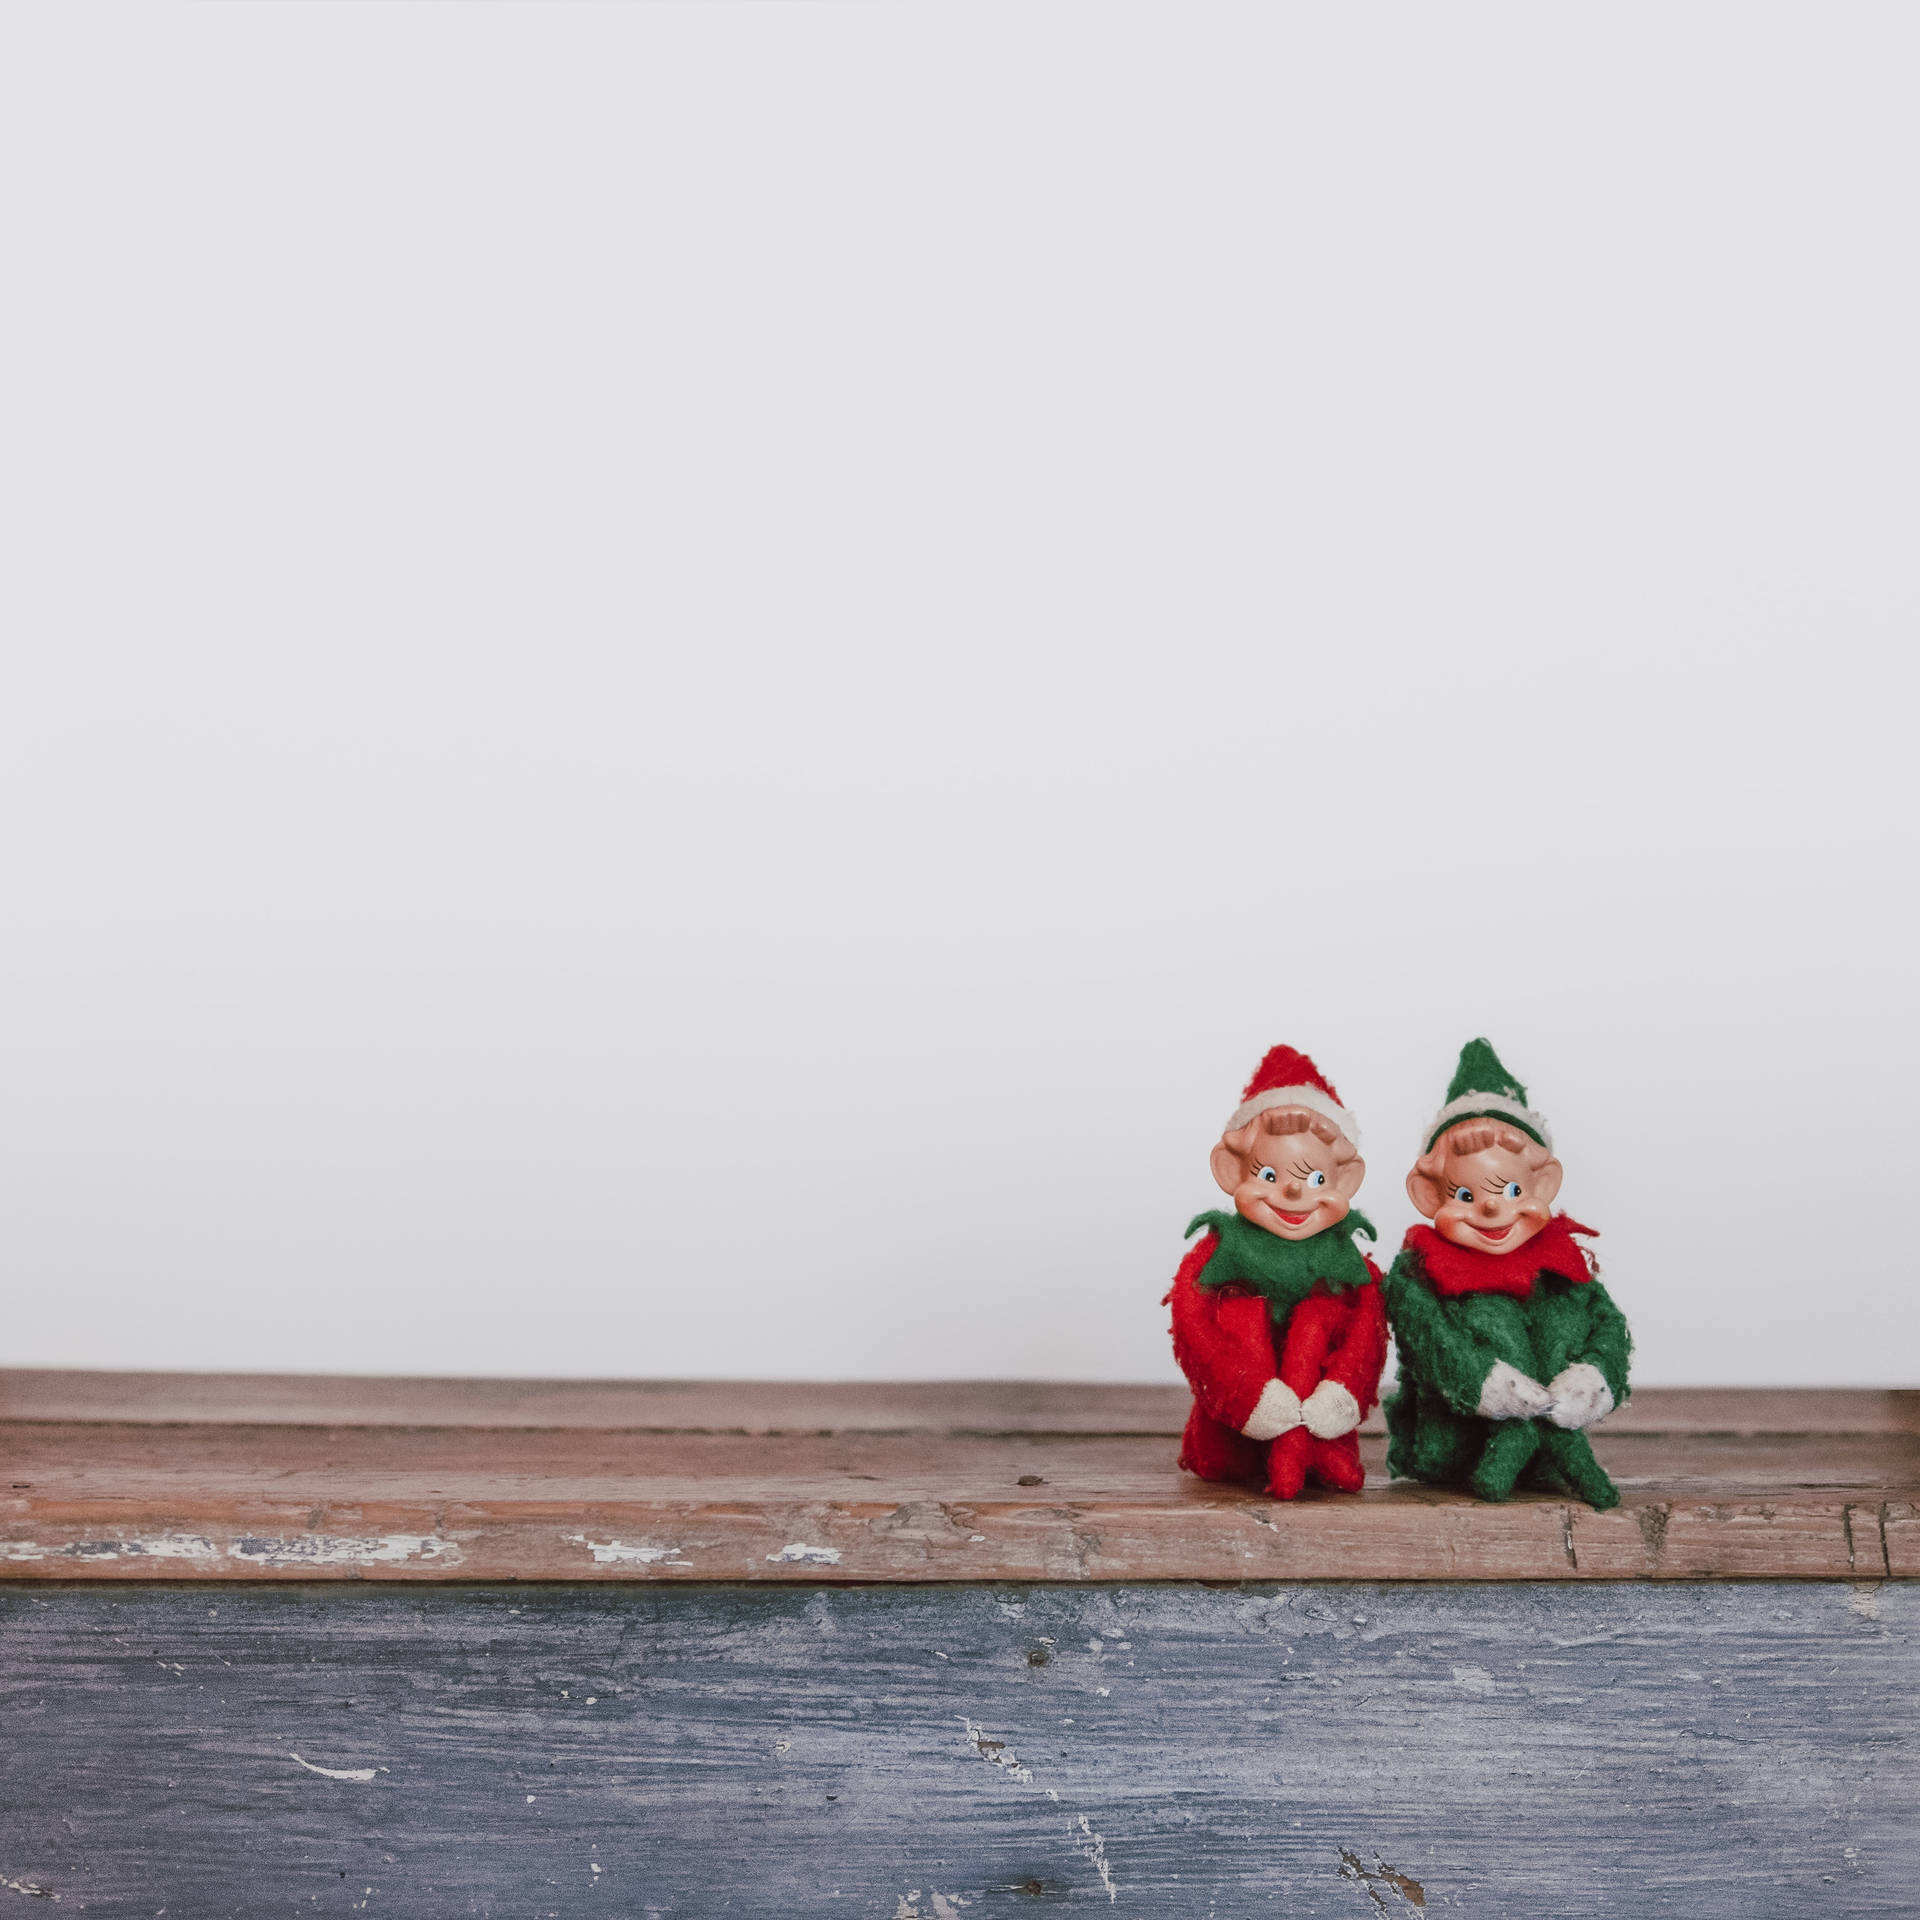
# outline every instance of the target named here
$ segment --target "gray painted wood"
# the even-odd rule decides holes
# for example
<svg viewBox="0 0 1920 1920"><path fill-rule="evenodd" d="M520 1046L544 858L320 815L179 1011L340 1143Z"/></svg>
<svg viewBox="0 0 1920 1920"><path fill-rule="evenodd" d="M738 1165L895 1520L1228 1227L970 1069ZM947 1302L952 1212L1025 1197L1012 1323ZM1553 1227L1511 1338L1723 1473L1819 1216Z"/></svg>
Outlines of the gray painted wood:
<svg viewBox="0 0 1920 1920"><path fill-rule="evenodd" d="M1912 1915L1920 1897L1920 1587L1758 1582L1701 1586L891 1587L0 1587L0 1905L37 1896L96 1915L707 1915L1011 1916L1069 1910L1124 1916L1640 1916Z"/></svg>

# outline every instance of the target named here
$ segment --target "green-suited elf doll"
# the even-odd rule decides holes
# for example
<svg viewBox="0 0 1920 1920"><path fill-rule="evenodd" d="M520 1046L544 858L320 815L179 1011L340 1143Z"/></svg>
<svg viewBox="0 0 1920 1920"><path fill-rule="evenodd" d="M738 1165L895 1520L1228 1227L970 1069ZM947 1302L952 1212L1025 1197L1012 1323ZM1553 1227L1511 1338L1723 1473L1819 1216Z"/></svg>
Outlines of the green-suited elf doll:
<svg viewBox="0 0 1920 1920"><path fill-rule="evenodd" d="M1617 1505L1620 1495L1595 1458L1585 1431L1626 1399L1630 1332L1577 1237L1594 1231L1550 1210L1563 1178L1548 1125L1484 1038L1466 1044L1442 1108L1423 1131L1421 1151L1406 1181L1410 1199L1431 1224L1411 1227L1383 1286L1399 1353L1400 1387L1386 1402L1389 1472L1436 1484L1462 1484L1483 1499L1505 1501L1518 1486L1571 1494L1600 1509Z"/></svg>

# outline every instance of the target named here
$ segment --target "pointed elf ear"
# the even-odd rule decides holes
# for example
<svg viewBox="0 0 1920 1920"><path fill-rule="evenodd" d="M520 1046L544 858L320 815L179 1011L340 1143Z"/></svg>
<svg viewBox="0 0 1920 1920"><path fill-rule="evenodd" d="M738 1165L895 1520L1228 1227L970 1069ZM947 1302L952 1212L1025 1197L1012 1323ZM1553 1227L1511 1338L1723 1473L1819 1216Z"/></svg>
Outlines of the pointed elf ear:
<svg viewBox="0 0 1920 1920"><path fill-rule="evenodd" d="M1224 1194L1235 1192L1246 1177L1254 1135L1260 1126L1260 1119L1256 1118L1221 1138L1208 1165L1213 1168L1213 1184Z"/></svg>
<svg viewBox="0 0 1920 1920"><path fill-rule="evenodd" d="M1331 1184L1334 1191L1343 1200L1350 1203L1362 1184L1365 1173L1365 1162L1357 1153L1337 1166L1332 1176Z"/></svg>
<svg viewBox="0 0 1920 1920"><path fill-rule="evenodd" d="M1444 1191L1439 1178L1442 1166L1438 1155L1429 1152L1418 1159L1406 1178L1406 1191L1416 1210L1429 1220L1436 1216L1444 1198Z"/></svg>
<svg viewBox="0 0 1920 1920"><path fill-rule="evenodd" d="M1557 1158L1549 1158L1529 1175L1535 1190L1535 1196L1541 1203L1550 1207L1560 1188L1563 1177L1563 1167Z"/></svg>

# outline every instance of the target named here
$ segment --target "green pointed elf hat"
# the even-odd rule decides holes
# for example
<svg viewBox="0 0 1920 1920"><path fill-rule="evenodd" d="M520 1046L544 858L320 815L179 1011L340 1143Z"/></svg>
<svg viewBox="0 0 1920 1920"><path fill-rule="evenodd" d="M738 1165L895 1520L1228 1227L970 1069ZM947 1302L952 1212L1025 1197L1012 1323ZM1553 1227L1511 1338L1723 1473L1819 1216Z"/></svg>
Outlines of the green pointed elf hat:
<svg viewBox="0 0 1920 1920"><path fill-rule="evenodd" d="M1422 1152L1430 1151L1436 1139L1449 1128L1468 1119L1487 1118L1504 1120L1552 1152L1552 1137L1545 1116L1527 1106L1527 1089L1503 1066L1489 1041L1482 1037L1471 1040L1461 1049L1458 1065L1448 1088L1446 1102L1424 1130Z"/></svg>

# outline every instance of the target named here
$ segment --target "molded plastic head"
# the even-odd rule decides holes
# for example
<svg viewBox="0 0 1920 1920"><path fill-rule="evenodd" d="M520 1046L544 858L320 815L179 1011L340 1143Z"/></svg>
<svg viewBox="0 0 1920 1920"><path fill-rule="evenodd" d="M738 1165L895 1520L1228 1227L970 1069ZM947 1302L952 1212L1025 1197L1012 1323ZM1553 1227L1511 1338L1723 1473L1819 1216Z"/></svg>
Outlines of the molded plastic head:
<svg viewBox="0 0 1920 1920"><path fill-rule="evenodd" d="M1496 1254L1514 1252L1547 1224L1564 1169L1546 1146L1506 1118L1473 1118L1450 1125L1416 1161L1407 1178L1407 1192L1416 1209L1431 1220L1442 1237L1461 1246Z"/></svg>
<svg viewBox="0 0 1920 1920"><path fill-rule="evenodd" d="M1344 1219L1364 1178L1365 1164L1352 1140L1327 1116L1302 1106L1278 1106L1257 1113L1240 1126L1229 1129L1212 1152L1211 1167L1216 1183L1232 1198L1237 1212L1251 1223L1287 1240L1304 1240Z"/></svg>

